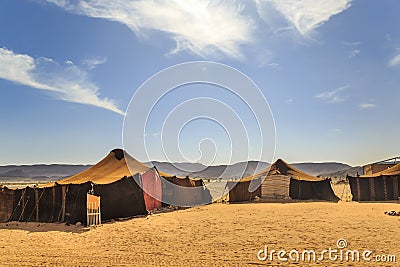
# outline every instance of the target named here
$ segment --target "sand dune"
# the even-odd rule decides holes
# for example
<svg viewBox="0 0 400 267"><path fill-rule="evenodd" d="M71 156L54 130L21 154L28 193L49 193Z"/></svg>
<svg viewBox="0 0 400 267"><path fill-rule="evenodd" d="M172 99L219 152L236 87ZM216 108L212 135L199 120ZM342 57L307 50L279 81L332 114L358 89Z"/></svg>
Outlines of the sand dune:
<svg viewBox="0 0 400 267"><path fill-rule="evenodd" d="M372 250L374 254L387 254L400 256L400 246L398 240L400 234L399 217L391 217L383 214L387 210L400 210L398 203L367 203L345 202L333 203L315 202L305 203L256 203L234 204L215 204L153 215L143 218L138 218L104 224L100 227L88 230L78 226L68 226L61 224L16 223L0 224L0 265L23 266L54 265L79 266L246 266L264 264L272 266L270 262L262 262L257 259L257 252L266 245L271 249L299 250L308 249L321 250L336 246L336 241L341 238L347 239L349 249ZM317 263L298 263L297 266L397 266L392 263L383 264L332 262L326 261ZM276 266L288 265L288 263L280 263Z"/></svg>

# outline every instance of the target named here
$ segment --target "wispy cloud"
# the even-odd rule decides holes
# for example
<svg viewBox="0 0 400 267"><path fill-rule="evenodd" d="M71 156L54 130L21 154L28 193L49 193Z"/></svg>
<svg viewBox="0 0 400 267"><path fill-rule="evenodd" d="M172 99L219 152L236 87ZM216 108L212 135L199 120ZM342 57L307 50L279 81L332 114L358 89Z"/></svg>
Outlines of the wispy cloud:
<svg viewBox="0 0 400 267"><path fill-rule="evenodd" d="M368 109L375 108L376 106L376 104L370 103L362 103L364 104L360 104L359 107L361 109Z"/></svg>
<svg viewBox="0 0 400 267"><path fill-rule="evenodd" d="M258 10L262 10L261 5L268 4L273 4L278 11L283 15L288 22L296 28L299 33L305 37L308 37L311 32L318 27L329 20L331 17L344 11L351 6L351 0L255 0L259 7Z"/></svg>
<svg viewBox="0 0 400 267"><path fill-rule="evenodd" d="M50 59L42 57L38 58L34 58L25 54L17 54L12 51L5 48L0 48L0 78L37 89L49 91L58 99L70 102L90 105L95 106L115 112L122 115L125 114L114 103L112 100L105 98L99 98L99 90L97 86L89 80L87 73L81 69L72 62L68 61L64 64L60 64Z"/></svg>
<svg viewBox="0 0 400 267"><path fill-rule="evenodd" d="M399 54L395 56L388 62L388 66L390 67L393 67L399 65L400 63L400 54Z"/></svg>
<svg viewBox="0 0 400 267"><path fill-rule="evenodd" d="M179 0L164 1L160 0L139 0L135 1L125 0L116 0L112 1L104 0L93 0L89 1L77 0L43 0L54 4L72 13L119 22L127 26L138 36L142 36L150 34L155 31L163 32L176 41L176 49L171 49L173 53L186 50L204 57L210 55L221 53L236 58L241 58L242 54L240 50L240 46L253 41L252 33L253 23L249 16L243 15L243 6L232 1Z"/></svg>
<svg viewBox="0 0 400 267"><path fill-rule="evenodd" d="M361 51L359 49L355 49L351 51L349 55L349 58L352 58L358 55Z"/></svg>
<svg viewBox="0 0 400 267"><path fill-rule="evenodd" d="M349 88L348 84L347 86L343 86L331 91L326 91L316 95L313 97L332 103L337 103L345 101L345 99L340 93Z"/></svg>
<svg viewBox="0 0 400 267"><path fill-rule="evenodd" d="M350 46L357 46L361 44L361 42L359 41L355 41L357 42L342 42L343 45Z"/></svg>
<svg viewBox="0 0 400 267"><path fill-rule="evenodd" d="M269 63L265 65L272 68L276 68L275 69L279 67L279 63L273 62Z"/></svg>
<svg viewBox="0 0 400 267"><path fill-rule="evenodd" d="M82 64L86 66L87 66L88 69L91 70L95 68L99 65L103 64L108 60L104 57L100 58L89 58L82 61Z"/></svg>

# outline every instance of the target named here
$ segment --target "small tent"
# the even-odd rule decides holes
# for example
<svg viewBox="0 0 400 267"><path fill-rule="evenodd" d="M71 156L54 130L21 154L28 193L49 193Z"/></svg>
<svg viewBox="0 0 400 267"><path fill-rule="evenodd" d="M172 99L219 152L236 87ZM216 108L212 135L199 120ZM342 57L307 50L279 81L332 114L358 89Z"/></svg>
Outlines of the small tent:
<svg viewBox="0 0 400 267"><path fill-rule="evenodd" d="M328 179L312 176L301 171L292 166L281 159L278 159L274 164L257 174L238 181L237 183L233 182L228 183L230 201L247 201L252 199L257 196L271 199L282 199L287 198L303 200L308 200L312 199L317 200L338 201L339 199L334 193L330 183L330 179ZM250 192L249 187L252 182L256 189L254 192Z"/></svg>
<svg viewBox="0 0 400 267"><path fill-rule="evenodd" d="M350 185L351 191L353 197L353 201L379 201L398 200L400 189L400 164L396 165L383 171L373 174L366 175L355 177L347 176Z"/></svg>

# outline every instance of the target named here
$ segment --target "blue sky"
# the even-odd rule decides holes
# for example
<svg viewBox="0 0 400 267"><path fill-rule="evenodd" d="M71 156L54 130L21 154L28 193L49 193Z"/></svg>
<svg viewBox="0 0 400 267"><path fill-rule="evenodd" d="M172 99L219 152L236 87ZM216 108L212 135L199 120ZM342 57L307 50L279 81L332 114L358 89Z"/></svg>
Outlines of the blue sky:
<svg viewBox="0 0 400 267"><path fill-rule="evenodd" d="M276 124L276 157L281 157L290 162L321 161L337 161L356 165L399 155L400 146L397 140L400 130L397 119L400 109L400 15L400 2L393 0L380 1L316 0L191 1L57 0L2 0L0 4L0 165L36 163L95 163L113 148L122 146L122 127L125 111L135 90L152 75L167 67L188 61L209 60L229 65L249 76L259 87L270 105ZM225 135L218 126L199 121L185 129L186 137L182 138L183 150L195 159L199 148L188 136L193 135L195 140L206 138L223 139ZM215 99L236 102L216 88L192 86L191 90L207 92ZM228 162L229 146L222 140L215 164ZM146 134L151 138L158 139L160 133L154 126ZM164 99L172 108L178 98ZM241 109L242 115L247 118L246 111ZM154 155L154 159L162 159L161 155ZM257 158L251 152L249 158ZM157 125L157 116L152 123Z"/></svg>

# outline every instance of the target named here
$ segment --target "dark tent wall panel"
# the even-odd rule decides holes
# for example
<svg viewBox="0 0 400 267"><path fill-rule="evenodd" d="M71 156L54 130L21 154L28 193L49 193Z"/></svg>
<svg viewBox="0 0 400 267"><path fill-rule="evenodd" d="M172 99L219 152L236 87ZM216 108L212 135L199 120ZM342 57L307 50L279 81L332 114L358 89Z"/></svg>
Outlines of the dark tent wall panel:
<svg viewBox="0 0 400 267"><path fill-rule="evenodd" d="M0 191L0 222L7 222L10 218L12 215L14 203L14 190L11 190L7 188L1 188Z"/></svg>
<svg viewBox="0 0 400 267"><path fill-rule="evenodd" d="M358 201L358 190L357 183L356 179L358 178L347 177L347 178L349 182L350 187L350 191L352 195L352 200L354 201Z"/></svg>
<svg viewBox="0 0 400 267"><path fill-rule="evenodd" d="M174 194L174 189L173 184L170 180L163 178L165 179L161 179L162 181L162 198L163 202L162 204L164 207L169 205L172 202Z"/></svg>
<svg viewBox="0 0 400 267"><path fill-rule="evenodd" d="M61 221L61 213L62 209L61 200L61 186L57 186L45 188L29 188L12 190L13 192L13 205L12 216L8 219L11 221L34 222L57 222Z"/></svg>
<svg viewBox="0 0 400 267"><path fill-rule="evenodd" d="M302 181L291 178L290 183L289 195L291 199L307 200L312 199L313 199L313 184L311 184L315 182Z"/></svg>
<svg viewBox="0 0 400 267"><path fill-rule="evenodd" d="M393 181L398 178L394 177L387 176L389 177L384 177L385 179L385 185L386 197L389 199L398 199L395 197L394 190L395 192L393 185L394 185Z"/></svg>
<svg viewBox="0 0 400 267"><path fill-rule="evenodd" d="M162 182L163 187L162 192L163 201L164 205L168 205L172 203L175 206L186 207L199 205L211 202L212 198L210 193L208 189L204 186L203 180L199 179L194 180L187 177L185 178L180 178L175 176L173 177L163 177ZM187 190L188 187L191 190Z"/></svg>
<svg viewBox="0 0 400 267"><path fill-rule="evenodd" d="M28 187L24 190L23 199L22 212L22 216L20 221L28 222L32 222L36 221L36 206L35 193L35 189L33 188Z"/></svg>
<svg viewBox="0 0 400 267"><path fill-rule="evenodd" d="M386 189L385 180L387 180L383 177L380 179L371 179L369 184L370 188L370 193L373 189L375 192L375 198L374 200L378 201L382 201L387 200L386 193Z"/></svg>
<svg viewBox="0 0 400 267"><path fill-rule="evenodd" d="M87 219L86 203L87 199L86 195L92 187L90 181L82 184L76 184L62 185L63 188L64 186L66 191L65 206L65 212L64 221L67 223L74 224L78 222L85 223Z"/></svg>
<svg viewBox="0 0 400 267"><path fill-rule="evenodd" d="M332 188L330 179L329 179L316 183L314 183L313 187L314 193L317 199L331 201L336 202L340 200L340 198L336 196Z"/></svg>
<svg viewBox="0 0 400 267"><path fill-rule="evenodd" d="M63 209L63 193L62 186L57 184L51 189L53 190L52 194L54 194L53 203L54 201L53 212L53 222L60 222L62 221Z"/></svg>
<svg viewBox="0 0 400 267"><path fill-rule="evenodd" d="M135 182L134 178L130 177L130 178L125 177L120 180L110 184L104 184L94 185L94 193L96 196L100 196L100 200L101 212L102 220L109 220L117 218L122 218L131 217L139 215L143 215L147 214L147 213L144 201L143 192L139 185ZM85 201L85 208L86 206L86 199ZM86 223L86 217L84 221Z"/></svg>
<svg viewBox="0 0 400 267"><path fill-rule="evenodd" d="M335 201L339 201L339 199L334 193L329 180L317 181L315 182L298 180L292 178L290 182L290 189L289 194L291 199L308 200L318 200Z"/></svg>
<svg viewBox="0 0 400 267"><path fill-rule="evenodd" d="M369 182L367 179L362 179L363 180L363 184L367 183L367 187L364 186L366 185L361 186L362 182L359 178L348 177L349 182L353 201L365 201L370 199L370 195Z"/></svg>
<svg viewBox="0 0 400 267"><path fill-rule="evenodd" d="M227 186L229 191L229 201L232 202L237 202L250 201L254 199L256 197L261 197L261 186L257 187L257 189L253 192L249 192L249 188L251 181L247 181L243 182L228 182ZM261 181L256 183L261 184Z"/></svg>
<svg viewBox="0 0 400 267"><path fill-rule="evenodd" d="M379 176L375 177L348 177L349 182L350 184L351 192L353 196L353 201L381 201L398 200L399 196L400 189L399 185L400 180L400 176Z"/></svg>
<svg viewBox="0 0 400 267"><path fill-rule="evenodd" d="M212 199L210 192L206 186L205 185L203 179L193 180L190 179L192 186L195 188L193 197L195 202L193 203L194 205L205 204L211 203Z"/></svg>
<svg viewBox="0 0 400 267"><path fill-rule="evenodd" d="M28 187L27 188L14 190L14 196L13 211L10 220L14 221L18 221L27 222L36 220L36 210L35 189Z"/></svg>
<svg viewBox="0 0 400 267"><path fill-rule="evenodd" d="M62 207L62 190L60 185L55 186L46 188L37 188L38 194L38 222L57 222L61 221Z"/></svg>
<svg viewBox="0 0 400 267"><path fill-rule="evenodd" d="M360 196L359 195L359 200L362 201L366 201L370 200L370 195L371 189L370 184L368 179L359 179L359 183L358 187ZM373 192L375 191L373 190L372 190ZM375 199L375 196L374 197Z"/></svg>
<svg viewBox="0 0 400 267"><path fill-rule="evenodd" d="M18 189L14 190L14 192L13 211L9 221L19 221L19 220L21 217L23 204L24 200L23 197L25 189Z"/></svg>
<svg viewBox="0 0 400 267"><path fill-rule="evenodd" d="M394 176L392 181L393 181L394 197L398 199L399 196L400 198L400 176Z"/></svg>

